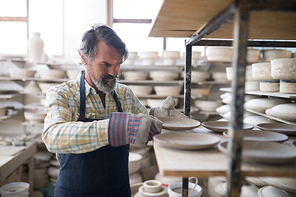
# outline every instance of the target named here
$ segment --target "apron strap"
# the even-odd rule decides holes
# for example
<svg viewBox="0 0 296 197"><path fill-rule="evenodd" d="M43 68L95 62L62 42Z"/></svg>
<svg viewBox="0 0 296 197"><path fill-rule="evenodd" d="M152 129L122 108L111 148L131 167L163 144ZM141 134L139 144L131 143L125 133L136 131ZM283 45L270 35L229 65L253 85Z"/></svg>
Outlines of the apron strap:
<svg viewBox="0 0 296 197"><path fill-rule="evenodd" d="M78 119L78 121L83 121L85 118L85 96L86 98L85 93L85 83L84 79L85 75L85 72L83 72L80 78L80 115ZM123 112L121 105L121 104L115 91L115 89L113 92L113 96L115 100L118 110L118 112Z"/></svg>

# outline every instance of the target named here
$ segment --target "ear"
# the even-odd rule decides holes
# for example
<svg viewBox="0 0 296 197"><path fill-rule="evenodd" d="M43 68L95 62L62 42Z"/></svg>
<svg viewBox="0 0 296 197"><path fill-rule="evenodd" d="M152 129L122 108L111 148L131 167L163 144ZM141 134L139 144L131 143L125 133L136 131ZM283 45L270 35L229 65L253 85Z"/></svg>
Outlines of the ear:
<svg viewBox="0 0 296 197"><path fill-rule="evenodd" d="M80 53L81 61L83 65L87 65L87 60L85 59L87 59L84 55Z"/></svg>

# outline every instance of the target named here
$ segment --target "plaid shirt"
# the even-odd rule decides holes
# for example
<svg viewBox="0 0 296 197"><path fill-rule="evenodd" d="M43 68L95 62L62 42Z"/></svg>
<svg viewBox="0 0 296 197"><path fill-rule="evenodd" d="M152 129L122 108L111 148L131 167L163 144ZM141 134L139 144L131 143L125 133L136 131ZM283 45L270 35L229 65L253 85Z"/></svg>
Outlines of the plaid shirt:
<svg viewBox="0 0 296 197"><path fill-rule="evenodd" d="M57 153L86 153L97 149L108 144L108 129L109 117L111 112L118 112L116 103L113 97L110 93L106 94L105 101L106 109L103 105L100 97L92 87L85 81L86 97L85 118L94 119L105 119L100 121L86 122L77 121L79 116L80 104L80 73L76 80L71 80L56 86L51 87L46 94L46 101L45 112L47 115L44 121L44 130L42 134L42 139L45 143L49 151ZM135 114L143 113L148 115L148 111L141 103L128 86L117 83L115 90L122 107L123 112L127 112Z"/></svg>

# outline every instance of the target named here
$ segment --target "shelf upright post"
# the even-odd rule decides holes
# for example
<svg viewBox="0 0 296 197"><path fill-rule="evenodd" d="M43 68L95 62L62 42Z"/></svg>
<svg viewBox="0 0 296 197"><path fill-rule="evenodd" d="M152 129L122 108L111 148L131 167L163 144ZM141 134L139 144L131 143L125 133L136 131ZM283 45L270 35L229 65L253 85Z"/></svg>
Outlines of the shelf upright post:
<svg viewBox="0 0 296 197"><path fill-rule="evenodd" d="M245 74L246 60L248 32L249 30L249 10L244 8L242 0L238 0L234 18L234 38L233 47L234 49L232 65L234 72L233 71L232 90L231 113L231 118L229 123L228 132L230 137L228 143L228 156L227 187L227 197L239 197L242 185L241 168L242 144L242 131L243 123L244 103L245 81Z"/></svg>
<svg viewBox="0 0 296 197"><path fill-rule="evenodd" d="M185 67L184 70L184 113L185 115L190 117L190 109L191 91L191 73L192 55L192 45L186 45L185 43L186 49ZM188 195L188 177L183 177L182 180L182 195L183 197L187 197Z"/></svg>

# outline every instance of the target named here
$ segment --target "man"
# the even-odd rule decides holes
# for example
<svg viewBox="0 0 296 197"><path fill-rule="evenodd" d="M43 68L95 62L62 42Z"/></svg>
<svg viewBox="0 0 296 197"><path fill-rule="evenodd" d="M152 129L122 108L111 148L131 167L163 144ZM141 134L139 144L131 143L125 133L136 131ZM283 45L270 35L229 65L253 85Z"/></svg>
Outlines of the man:
<svg viewBox="0 0 296 197"><path fill-rule="evenodd" d="M103 25L95 25L83 35L81 45L79 50L82 64L86 67L76 79L51 88L47 93L45 110L47 114L42 138L49 151L56 153L60 161L60 170L55 190L55 197L77 196L81 197L94 196L130 196L130 190L128 168L129 144L142 148L145 147L148 141L153 139L153 136L161 132L162 122L154 117L167 116L186 116L174 109L174 100L169 96L162 106L150 110L150 114L127 85L117 83L120 64L127 58L128 52L123 42L110 27Z"/></svg>

